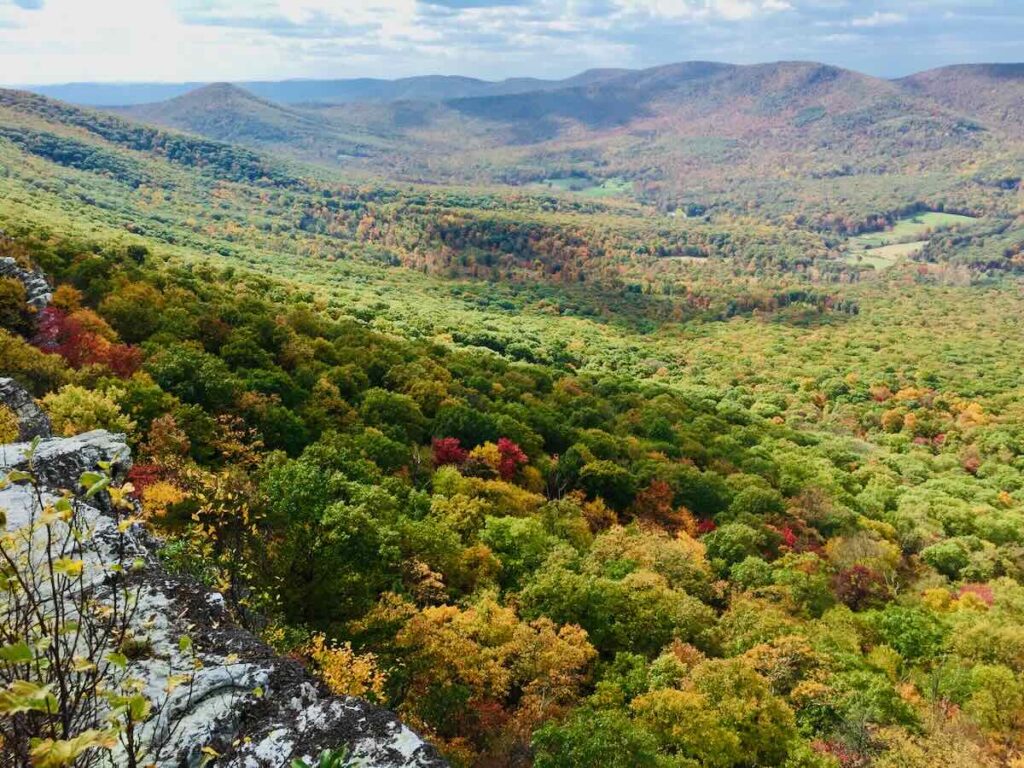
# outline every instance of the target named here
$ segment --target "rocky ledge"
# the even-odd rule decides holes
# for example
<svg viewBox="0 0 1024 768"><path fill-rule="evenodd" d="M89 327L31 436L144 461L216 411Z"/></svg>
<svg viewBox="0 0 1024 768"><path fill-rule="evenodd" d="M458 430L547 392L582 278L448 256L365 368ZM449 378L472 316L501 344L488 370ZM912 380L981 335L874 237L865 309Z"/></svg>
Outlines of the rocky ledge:
<svg viewBox="0 0 1024 768"><path fill-rule="evenodd" d="M285 768L296 758L312 763L322 750L347 750L348 765L385 768L429 768L446 765L434 748L398 720L394 714L358 698L333 695L295 660L283 658L233 621L222 597L189 579L165 571L153 555L154 543L142 529L130 532L127 549L103 503L91 503L80 508L94 537L86 546L97 559L128 555L144 564L131 575L139 591L134 623L151 650L130 663L131 676L141 679L150 698L162 702L142 735L149 748L149 764L164 768L196 767L209 764L231 768ZM43 437L37 444L19 443L0 446L0 477L15 469L31 470L42 486L41 493L24 484L11 484L0 490L0 504L8 531L23 526L62 490L75 488L82 473L106 464L119 477L131 467L131 455L123 436L99 430L68 438ZM0 387L1 402L32 419L32 408L18 406L28 395L10 382ZM167 683L172 675L195 669L191 682L166 695ZM25 430L40 438L40 423L36 419ZM183 648L179 638L191 637L191 646Z"/></svg>
<svg viewBox="0 0 1024 768"><path fill-rule="evenodd" d="M34 309L39 310L48 306L52 299L52 291L43 272L28 270L20 267L13 257L0 257L0 279L5 277L16 279L24 285L26 293L26 303Z"/></svg>
<svg viewBox="0 0 1024 768"><path fill-rule="evenodd" d="M0 402L12 411L18 420L19 428L18 440L27 441L37 437L47 437L51 435L51 425L49 419L37 405L31 395L10 378L0 378Z"/></svg>

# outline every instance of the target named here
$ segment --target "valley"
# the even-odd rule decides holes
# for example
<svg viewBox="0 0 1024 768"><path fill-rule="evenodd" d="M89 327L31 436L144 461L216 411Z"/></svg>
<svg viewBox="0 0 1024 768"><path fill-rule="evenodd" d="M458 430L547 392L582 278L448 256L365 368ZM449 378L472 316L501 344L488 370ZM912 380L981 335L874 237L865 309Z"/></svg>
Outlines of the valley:
<svg viewBox="0 0 1024 768"><path fill-rule="evenodd" d="M123 487L98 475L68 498L106 493L133 510L131 524L152 534L160 570L221 596L224 612L335 695L363 698L391 710L454 766L490 768L837 768L1017 765L1024 754L1024 298L1024 199L1022 189L1024 73L1015 66L960 66L891 81L807 61L743 66L689 61L645 70L598 69L565 80L436 78L86 86L0 92L0 255L48 276L53 297L38 311L17 279L0 277L0 371L34 395L59 437L102 429L121 434L135 461ZM42 741L53 766L99 766L160 704L140 704L68 759L45 706L17 699L32 714L0 734L26 754ZM52 650L35 629L0 636L0 686L47 685ZM148 664L146 638L131 634L103 651L125 666ZM232 764L245 745L205 743L210 764ZM15 442L19 416L0 403L0 444ZM338 744L340 766L360 744ZM192 636L199 653L219 644ZM30 486L29 472L2 481Z"/></svg>

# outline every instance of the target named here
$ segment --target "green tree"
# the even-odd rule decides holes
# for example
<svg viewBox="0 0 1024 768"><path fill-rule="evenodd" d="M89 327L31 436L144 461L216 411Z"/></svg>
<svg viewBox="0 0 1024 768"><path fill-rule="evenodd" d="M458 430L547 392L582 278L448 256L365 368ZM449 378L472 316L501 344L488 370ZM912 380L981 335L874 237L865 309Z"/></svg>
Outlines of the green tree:
<svg viewBox="0 0 1024 768"><path fill-rule="evenodd" d="M212 411L223 411L233 404L239 390L238 383L226 364L217 357L206 352L197 345L190 343L180 343L161 349L146 362L145 367L160 387L186 402L195 404Z"/></svg>
<svg viewBox="0 0 1024 768"><path fill-rule="evenodd" d="M396 439L402 439L407 442L420 442L424 434L426 421L416 402L409 396L391 392L377 387L365 392L359 410L361 418L369 426L375 427Z"/></svg>
<svg viewBox="0 0 1024 768"><path fill-rule="evenodd" d="M728 523L706 535L703 540L707 550L708 558L718 567L723 570L746 559L747 557L759 555L767 543L767 538L764 533L743 523Z"/></svg>
<svg viewBox="0 0 1024 768"><path fill-rule="evenodd" d="M27 299L25 288L19 280L12 278L0 278L0 329L5 329L19 335L26 336L31 335L33 322L33 314L26 303Z"/></svg>
<svg viewBox="0 0 1024 768"><path fill-rule="evenodd" d="M122 413L114 397L75 385L66 385L57 392L46 395L41 402L43 409L50 418L54 432L59 435L70 436L96 429L105 429L112 432L132 434L137 424Z"/></svg>
<svg viewBox="0 0 1024 768"><path fill-rule="evenodd" d="M99 312L116 330L120 338L129 343L139 343L145 341L160 328L165 303L162 295L155 287L143 282L130 282L122 285L103 299L99 306Z"/></svg>
<svg viewBox="0 0 1024 768"><path fill-rule="evenodd" d="M582 708L573 713L564 723L547 723L534 734L535 768L660 768L663 764L660 760L656 738L622 712L614 710L594 710Z"/></svg>
<svg viewBox="0 0 1024 768"><path fill-rule="evenodd" d="M911 661L934 657L942 648L947 631L937 616L922 608L889 604L883 611L873 613L873 623L883 642L897 651L905 659Z"/></svg>
<svg viewBox="0 0 1024 768"><path fill-rule="evenodd" d="M629 506L632 502L636 493L636 484L633 475L625 468L609 460L598 460L585 465L579 473L579 483L591 498L601 498L614 508L622 510Z"/></svg>

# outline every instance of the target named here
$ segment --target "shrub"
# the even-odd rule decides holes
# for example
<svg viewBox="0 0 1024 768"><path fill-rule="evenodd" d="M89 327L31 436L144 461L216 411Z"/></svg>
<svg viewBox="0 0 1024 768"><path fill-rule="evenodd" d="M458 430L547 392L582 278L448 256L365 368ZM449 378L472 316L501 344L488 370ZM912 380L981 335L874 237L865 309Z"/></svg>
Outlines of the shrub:
<svg viewBox="0 0 1024 768"><path fill-rule="evenodd" d="M54 432L59 435L70 436L96 429L105 429L112 432L131 434L135 428L135 422L124 415L115 401L108 394L74 385L67 385L55 393L50 394L43 398L42 405L51 420Z"/></svg>
<svg viewBox="0 0 1024 768"><path fill-rule="evenodd" d="M383 696L386 675L378 669L376 658L373 654L359 654L354 652L349 643L340 645L326 641L324 634L317 633L312 639L304 652L314 663L328 688L337 695L362 697L377 701Z"/></svg>
<svg viewBox="0 0 1024 768"><path fill-rule="evenodd" d="M0 278L0 327L21 335L28 335L31 331L33 315L26 303L26 294L25 289L21 282L12 278Z"/></svg>
<svg viewBox="0 0 1024 768"><path fill-rule="evenodd" d="M0 534L0 558L4 563L3 629L0 640L0 742L4 764L38 767L120 765L135 768L151 764L161 745L140 740L141 727L152 717L168 723L172 730L180 725L179 716L168 704L170 694L154 697L128 672L129 649L139 647L132 620L141 587L136 579L113 578L114 573L141 566L94 549L83 558L83 543L91 539L95 524L83 503L106 487L112 516L119 522L133 510L125 489L109 485L110 477L91 472L81 475L79 487L89 489L74 497L65 497L45 506L40 488L32 487L28 498L38 500L28 523ZM185 658L183 667L170 661L167 677L189 687L197 661L194 655ZM112 534L119 540L111 552L123 552L127 526L116 525ZM12 473L5 479L20 482L35 481L24 473ZM178 647L183 654L193 648L190 639L182 637ZM105 588L98 599L96 585L102 583Z"/></svg>
<svg viewBox="0 0 1024 768"><path fill-rule="evenodd" d="M4 405L0 404L0 444L14 442L19 438L19 424L16 414L9 408Z"/></svg>
<svg viewBox="0 0 1024 768"><path fill-rule="evenodd" d="M58 355L44 353L20 338L0 329L0 359L4 375L14 378L36 395L41 395L67 381L68 371L62 359Z"/></svg>

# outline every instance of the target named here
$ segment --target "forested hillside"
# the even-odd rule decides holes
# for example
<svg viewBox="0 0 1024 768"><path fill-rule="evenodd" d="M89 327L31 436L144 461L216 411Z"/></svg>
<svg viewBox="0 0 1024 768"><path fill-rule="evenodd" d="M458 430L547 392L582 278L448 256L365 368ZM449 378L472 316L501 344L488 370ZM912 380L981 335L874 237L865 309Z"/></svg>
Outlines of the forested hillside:
<svg viewBox="0 0 1024 768"><path fill-rule="evenodd" d="M348 110L368 162L343 174L334 163L309 163L323 130L339 131L335 108L284 108L226 87L184 97L168 107L193 122L174 125L260 146L250 149L10 90L0 93L0 255L49 275L55 291L45 310L29 308L21 281L0 277L0 370L31 390L61 435L99 428L125 433L136 459L125 491L161 543L163 565L220 591L236 619L319 675L334 692L365 697L394 710L457 766L580 768L1014 766L1024 759L1024 420L1022 405L1024 222L1013 137L953 95L943 107L897 84L815 64L751 68L695 64L639 73L606 73L567 97L544 92L421 105L365 104ZM11 415L0 408L0 444L14 440Z"/></svg>
<svg viewBox="0 0 1024 768"><path fill-rule="evenodd" d="M816 63L786 62L750 66L690 62L637 71L598 71L554 84L522 85L523 90L438 96L428 87L388 100L366 99L335 106L328 97L280 108L281 119L266 120L267 105L254 98L245 104L235 89L232 99L209 120L209 91L202 89L163 103L125 108L135 118L224 140L237 140L332 167L413 181L545 186L597 191L602 188L657 205L663 210L720 210L847 231L865 227L867 215L886 213L918 200L964 212L1003 211L999 190L1019 184L1022 153L1019 106L1024 100L1024 80L1013 64L949 68L891 81Z"/></svg>

